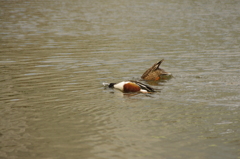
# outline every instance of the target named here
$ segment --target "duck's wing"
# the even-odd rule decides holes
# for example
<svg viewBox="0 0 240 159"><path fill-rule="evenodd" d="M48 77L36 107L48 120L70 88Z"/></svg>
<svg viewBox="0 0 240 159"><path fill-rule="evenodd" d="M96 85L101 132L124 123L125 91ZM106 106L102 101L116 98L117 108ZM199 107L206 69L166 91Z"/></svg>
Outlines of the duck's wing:
<svg viewBox="0 0 240 159"><path fill-rule="evenodd" d="M151 87L147 85L137 81L130 81L136 84L142 89L147 90L149 92L155 92L155 90Z"/></svg>
<svg viewBox="0 0 240 159"><path fill-rule="evenodd" d="M151 68L149 69L143 73L144 74L140 77L144 79L151 71Z"/></svg>
<svg viewBox="0 0 240 159"><path fill-rule="evenodd" d="M155 64L154 64L153 68L154 66L154 70L158 69L163 61L165 60L163 59L161 60Z"/></svg>
<svg viewBox="0 0 240 159"><path fill-rule="evenodd" d="M145 71L141 77L142 78L144 79L149 73L154 71L158 69L161 64L164 60L163 58L162 60L161 60L153 65L153 66L146 71Z"/></svg>

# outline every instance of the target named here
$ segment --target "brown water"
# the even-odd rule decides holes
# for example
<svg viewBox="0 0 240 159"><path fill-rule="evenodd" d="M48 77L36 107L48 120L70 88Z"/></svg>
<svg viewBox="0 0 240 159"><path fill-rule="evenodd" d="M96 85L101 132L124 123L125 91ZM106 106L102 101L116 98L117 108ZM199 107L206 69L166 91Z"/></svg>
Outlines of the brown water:
<svg viewBox="0 0 240 159"><path fill-rule="evenodd" d="M240 2L236 0L230 1L193 1L189 0L179 1L148 1L144 0L122 1L1 1L0 6L0 103L0 159L38 159L43 158L60 159L68 158L75 159L101 159L105 158L138 159L152 158L161 159L184 159L188 158L197 159L233 159L240 158L240 42ZM116 90L104 89L101 82L116 82L132 79L139 80L142 73L154 63L164 58L165 60L161 67L175 76L171 80L147 83L162 91L151 94L124 94Z"/></svg>

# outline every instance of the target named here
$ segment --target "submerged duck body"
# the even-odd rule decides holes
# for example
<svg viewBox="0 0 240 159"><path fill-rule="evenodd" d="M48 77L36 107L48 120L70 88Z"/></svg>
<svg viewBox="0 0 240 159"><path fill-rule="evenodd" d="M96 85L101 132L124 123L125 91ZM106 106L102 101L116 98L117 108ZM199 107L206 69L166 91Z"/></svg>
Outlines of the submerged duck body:
<svg viewBox="0 0 240 159"><path fill-rule="evenodd" d="M155 90L151 87L147 85L140 82L134 81L122 81L124 82L114 83L103 83L104 86L108 86L110 88L114 88L122 91L123 92L127 93L132 92L139 92L146 93L155 92Z"/></svg>
<svg viewBox="0 0 240 159"><path fill-rule="evenodd" d="M162 79L168 78L171 77L171 73L167 72L163 69L159 68L161 64L164 60L163 58L162 60L154 64L152 67L145 71L141 77L142 79L147 80L152 80L156 81Z"/></svg>

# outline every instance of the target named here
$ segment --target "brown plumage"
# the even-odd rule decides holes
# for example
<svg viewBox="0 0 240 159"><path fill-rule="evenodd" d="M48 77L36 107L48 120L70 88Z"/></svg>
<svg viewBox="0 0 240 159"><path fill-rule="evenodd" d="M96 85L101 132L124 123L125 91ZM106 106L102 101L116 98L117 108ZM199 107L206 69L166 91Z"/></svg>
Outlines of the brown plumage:
<svg viewBox="0 0 240 159"><path fill-rule="evenodd" d="M132 83L128 83L124 84L124 86L123 87L125 88L123 88L124 92L137 92L141 90L139 89L141 89L139 85L136 84L131 82Z"/></svg>
<svg viewBox="0 0 240 159"><path fill-rule="evenodd" d="M171 73L167 72L164 70L160 68L159 67L164 60L163 58L162 60L154 64L152 67L145 71L145 72L141 77L142 79L147 80L152 80L156 81L157 80L169 78L171 75Z"/></svg>

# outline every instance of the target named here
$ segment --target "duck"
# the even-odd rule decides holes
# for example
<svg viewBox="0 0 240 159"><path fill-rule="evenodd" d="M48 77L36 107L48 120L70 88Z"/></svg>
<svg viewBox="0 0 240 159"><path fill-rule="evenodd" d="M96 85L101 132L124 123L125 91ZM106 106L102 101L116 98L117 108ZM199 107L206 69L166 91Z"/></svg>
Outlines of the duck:
<svg viewBox="0 0 240 159"><path fill-rule="evenodd" d="M119 90L125 93L136 92L147 93L151 93L156 91L151 87L147 85L137 81L121 81L123 82L115 83L103 83L103 84L105 87L114 88Z"/></svg>
<svg viewBox="0 0 240 159"><path fill-rule="evenodd" d="M142 79L147 80L158 81L156 80L165 79L171 77L172 75L171 73L167 72L163 69L159 68L161 64L164 60L163 58L162 60L161 60L153 65L153 66L145 71L141 77Z"/></svg>

